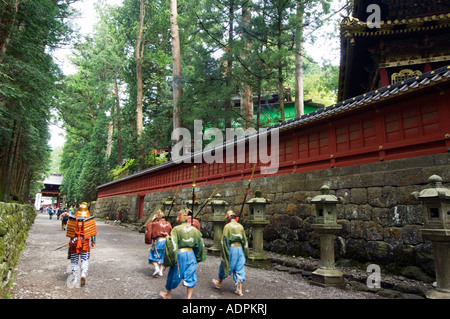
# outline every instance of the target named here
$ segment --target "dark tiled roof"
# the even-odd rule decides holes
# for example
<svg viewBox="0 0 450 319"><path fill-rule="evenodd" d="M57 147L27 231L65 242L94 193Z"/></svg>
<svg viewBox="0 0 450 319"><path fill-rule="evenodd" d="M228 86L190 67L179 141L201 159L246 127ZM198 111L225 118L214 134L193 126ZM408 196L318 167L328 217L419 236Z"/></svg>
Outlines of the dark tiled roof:
<svg viewBox="0 0 450 319"><path fill-rule="evenodd" d="M278 126L282 130L289 129L295 127L328 117L338 113L358 108L384 100L392 98L401 94L407 93L448 80L450 79L450 65L449 65L397 83L384 87L378 89L340 102L316 111L303 115L302 117L281 123ZM277 126L272 126L272 128L277 127Z"/></svg>
<svg viewBox="0 0 450 319"><path fill-rule="evenodd" d="M402 94L408 93L419 90L440 83L450 80L450 65L449 65L415 77L357 96L304 115L299 118L295 118L272 126L263 131L244 137L233 142L224 143L221 147L225 147L239 142L243 142L256 137L260 134L264 134L276 129L283 131L291 129L330 117L336 114L368 106L383 100L387 100ZM133 178L177 164L170 161L159 165L143 170L136 173L96 187L101 188L115 183ZM185 159L193 158L200 155L201 152L183 157Z"/></svg>

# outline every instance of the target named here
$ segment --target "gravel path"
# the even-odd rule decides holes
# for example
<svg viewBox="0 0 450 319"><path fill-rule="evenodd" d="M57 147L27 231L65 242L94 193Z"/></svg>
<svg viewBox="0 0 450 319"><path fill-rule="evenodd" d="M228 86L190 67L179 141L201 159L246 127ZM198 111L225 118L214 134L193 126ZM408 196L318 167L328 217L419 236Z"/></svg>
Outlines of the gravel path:
<svg viewBox="0 0 450 319"><path fill-rule="evenodd" d="M159 299L158 292L164 289L167 269L163 278L152 278L153 267L148 263L147 258L150 246L144 243L144 235L128 228L107 224L102 221L97 221L98 232L96 248L92 250L89 272L86 285L81 288L69 288L66 282L69 275L69 262L66 248L55 251L57 247L69 241L61 229L61 222L55 218L51 220L47 216L39 213L29 233L26 245L15 271L15 276L11 295L11 299L74 299L78 298L89 299ZM244 285L244 299L380 299L378 295L367 292L356 291L348 285L346 289L324 288L311 285L301 274L292 274L276 270L272 268L268 270L246 267L247 281ZM199 263L197 274L199 279L193 295L193 299L241 299L233 293L235 285L230 277L225 281L221 290L215 289L211 283L211 279L216 277L220 261L218 257L208 255L206 262ZM171 294L175 300L185 298L186 290L180 286Z"/></svg>

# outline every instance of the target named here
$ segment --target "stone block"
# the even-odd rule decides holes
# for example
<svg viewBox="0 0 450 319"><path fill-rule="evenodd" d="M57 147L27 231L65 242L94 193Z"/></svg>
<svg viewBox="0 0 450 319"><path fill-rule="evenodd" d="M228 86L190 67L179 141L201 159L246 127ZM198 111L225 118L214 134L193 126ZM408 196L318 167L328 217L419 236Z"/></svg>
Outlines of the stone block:
<svg viewBox="0 0 450 319"><path fill-rule="evenodd" d="M281 239L275 239L271 244L270 252L271 251L277 253L284 254L286 253L287 243L285 240Z"/></svg>
<svg viewBox="0 0 450 319"><path fill-rule="evenodd" d="M285 226L282 226L279 230L279 234L280 238L286 241L287 242L293 241L294 239L294 235L293 230Z"/></svg>
<svg viewBox="0 0 450 319"><path fill-rule="evenodd" d="M364 221L356 220L352 220L350 223L350 234L351 238L361 239L365 237L364 236L365 225Z"/></svg>
<svg viewBox="0 0 450 319"><path fill-rule="evenodd" d="M367 189L365 188L352 188L351 190L350 201L351 203L360 205L368 203L367 202Z"/></svg>
<svg viewBox="0 0 450 319"><path fill-rule="evenodd" d="M351 238L346 241L346 253L343 257L361 262L365 262L367 261L366 248L366 241L362 239L359 239Z"/></svg>
<svg viewBox="0 0 450 319"><path fill-rule="evenodd" d="M415 225L407 225L401 228L400 229L400 237L402 238L402 242L406 244L415 245L419 245L417 244L423 243L423 238L421 233L421 229L422 227Z"/></svg>
<svg viewBox="0 0 450 319"><path fill-rule="evenodd" d="M367 194L368 202L371 206L376 207L386 207L386 203L383 197L383 188L381 187L369 187L367 190Z"/></svg>
<svg viewBox="0 0 450 319"><path fill-rule="evenodd" d="M346 188L342 189L337 189L335 192L335 196L344 198L343 199L343 204L349 204L350 202L350 190Z"/></svg>
<svg viewBox="0 0 450 319"><path fill-rule="evenodd" d="M392 245L382 241L368 241L366 247L366 252L368 261L378 263L386 264L393 261L393 249Z"/></svg>
<svg viewBox="0 0 450 319"><path fill-rule="evenodd" d="M383 237L384 241L394 246L396 245L400 245L404 244L403 239L400 228L396 227L387 227L383 229Z"/></svg>
<svg viewBox="0 0 450 319"><path fill-rule="evenodd" d="M407 186L415 184L416 185L425 184L428 177L424 177L421 170L416 168L411 169L400 169L396 170L388 171L384 173L384 185L397 186ZM404 167L409 167L408 165Z"/></svg>
<svg viewBox="0 0 450 319"><path fill-rule="evenodd" d="M412 246L410 245L397 245L393 250L393 261L397 266L398 267L410 265L414 264L416 259L416 252Z"/></svg>
<svg viewBox="0 0 450 319"><path fill-rule="evenodd" d="M384 185L382 194L385 205L384 207L391 207L397 205L398 201L398 199L397 188L392 186L385 186Z"/></svg>
<svg viewBox="0 0 450 319"><path fill-rule="evenodd" d="M337 223L341 225L342 227L336 234L336 236L339 236L346 239L350 238L351 232L351 223L349 220L343 219L339 219L338 218Z"/></svg>
<svg viewBox="0 0 450 319"><path fill-rule="evenodd" d="M361 181L361 185L363 185L366 187L380 187L384 186L384 179L383 174L381 174L377 172L370 172L372 173L361 174L360 177Z"/></svg>
<svg viewBox="0 0 450 319"><path fill-rule="evenodd" d="M298 229L302 227L302 219L296 216L290 216L289 221L289 228L292 229Z"/></svg>
<svg viewBox="0 0 450 319"><path fill-rule="evenodd" d="M388 208L373 208L372 211L372 220L376 222L384 227L389 226L391 223L390 209Z"/></svg>
<svg viewBox="0 0 450 319"><path fill-rule="evenodd" d="M381 288L377 293L377 295L390 299L402 299L403 297L402 293L398 291L387 289Z"/></svg>
<svg viewBox="0 0 450 319"><path fill-rule="evenodd" d="M287 242L286 250L286 254L292 256L300 256L302 251L301 244L297 241L292 241L288 243Z"/></svg>
<svg viewBox="0 0 450 319"><path fill-rule="evenodd" d="M263 233L264 240L271 242L275 240L280 238L278 230L271 224L270 224L266 226Z"/></svg>
<svg viewBox="0 0 450 319"><path fill-rule="evenodd" d="M374 241L383 240L383 227L380 225L372 221L365 221L363 225L363 238L367 240L368 241Z"/></svg>

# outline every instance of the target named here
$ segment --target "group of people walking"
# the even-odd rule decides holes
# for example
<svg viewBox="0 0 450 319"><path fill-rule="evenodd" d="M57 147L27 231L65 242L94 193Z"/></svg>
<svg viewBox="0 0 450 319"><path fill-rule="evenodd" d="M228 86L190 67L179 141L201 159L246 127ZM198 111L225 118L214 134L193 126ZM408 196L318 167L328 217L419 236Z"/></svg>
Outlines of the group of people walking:
<svg viewBox="0 0 450 319"><path fill-rule="evenodd" d="M177 226L174 227L164 219L164 213L160 208L148 222L145 231L145 243L152 245L147 259L154 267L153 277L162 277L165 269L169 268L165 287L166 291L162 291L158 294L164 299L170 299L172 291L181 284L187 289L187 299L191 298L197 282L197 264L206 260L206 250L200 229L200 222L189 215L190 209L179 210L176 219ZM245 263L248 256L248 243L244 229L233 211L228 210L225 217L227 223L224 227L221 242L221 261L218 273L218 279L212 279L212 283L215 288L221 289L223 280L232 275L236 285L235 294L243 296L243 284L245 280ZM94 218L90 215L87 202L82 202L73 216L69 216L66 236L71 238L67 244L58 248L69 246L69 253L68 257L71 261L72 281L85 285L89 266L90 249L95 247L97 230ZM81 260L81 266L77 266Z"/></svg>
<svg viewBox="0 0 450 319"><path fill-rule="evenodd" d="M59 207L55 208L51 206L47 206L49 207L41 207L40 209L41 213L44 213L49 215L49 219L51 220L54 214L55 216L55 213L57 217L57 221L61 219L61 228L62 230L66 230L66 225L69 218L69 216L73 215L73 207L71 207L69 212L66 208L61 208Z"/></svg>
<svg viewBox="0 0 450 319"><path fill-rule="evenodd" d="M166 290L158 294L164 299L170 299L172 291L181 283L187 290L187 299L191 298L197 282L197 276L196 272L198 263L206 260L206 251L200 228L199 222L191 217L187 208L178 212L176 219L177 226L173 227L164 219L164 214L163 210L158 210L146 226L145 242L152 245L148 257L149 263L153 264L155 270L153 276L162 276L164 268L169 267L167 278L165 286ZM245 262L248 255L248 243L243 226L237 222L238 219L232 210L228 210L225 217L227 223L224 227L221 243L221 254L222 260L219 267L218 278L212 280L214 287L220 289L224 279L232 274L236 285L236 295L243 296L242 288L245 281Z"/></svg>

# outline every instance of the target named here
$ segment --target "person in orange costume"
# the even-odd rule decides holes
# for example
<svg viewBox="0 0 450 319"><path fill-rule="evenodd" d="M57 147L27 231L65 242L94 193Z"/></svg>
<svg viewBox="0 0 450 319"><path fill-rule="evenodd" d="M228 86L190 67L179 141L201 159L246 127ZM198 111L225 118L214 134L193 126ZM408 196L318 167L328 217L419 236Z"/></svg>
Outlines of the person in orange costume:
<svg viewBox="0 0 450 319"><path fill-rule="evenodd" d="M74 217L70 217L67 227L67 236L71 238L69 245L69 258L71 261L71 269L74 281L78 281L78 264L81 259L81 273L80 284L83 286L86 282L88 272L90 255L90 249L95 247L96 237L97 231L95 221L91 216L86 202L82 202L79 207Z"/></svg>

